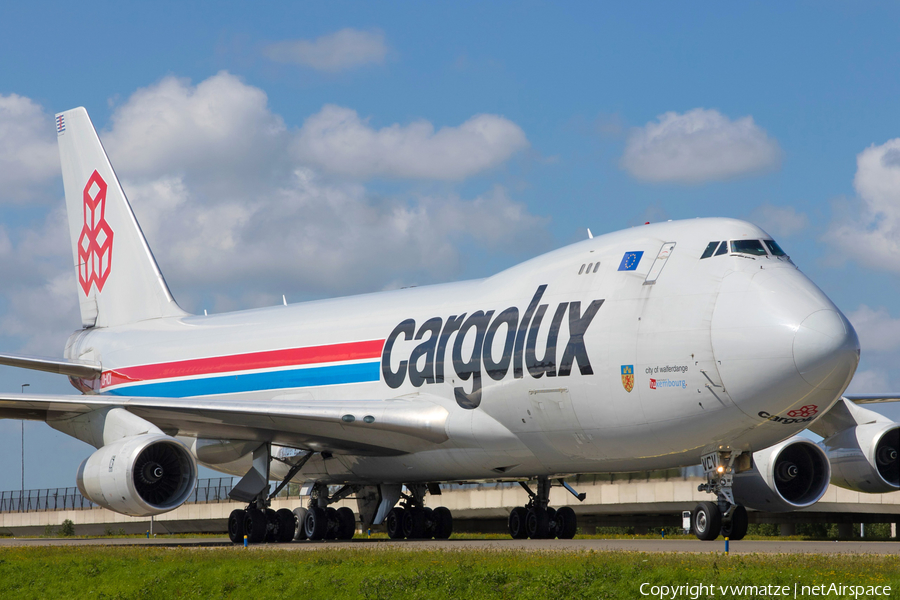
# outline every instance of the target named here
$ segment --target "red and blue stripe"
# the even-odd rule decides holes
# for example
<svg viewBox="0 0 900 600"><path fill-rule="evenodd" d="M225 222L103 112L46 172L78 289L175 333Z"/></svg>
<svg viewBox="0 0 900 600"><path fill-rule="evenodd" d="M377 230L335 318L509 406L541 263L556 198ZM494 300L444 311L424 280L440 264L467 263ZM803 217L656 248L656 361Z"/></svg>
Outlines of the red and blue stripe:
<svg viewBox="0 0 900 600"><path fill-rule="evenodd" d="M125 396L156 397L183 397L227 394L258 391L370 382L380 380L380 360L384 340L369 340L347 343L285 349L202 358L134 366L105 371L101 379L101 392Z"/></svg>

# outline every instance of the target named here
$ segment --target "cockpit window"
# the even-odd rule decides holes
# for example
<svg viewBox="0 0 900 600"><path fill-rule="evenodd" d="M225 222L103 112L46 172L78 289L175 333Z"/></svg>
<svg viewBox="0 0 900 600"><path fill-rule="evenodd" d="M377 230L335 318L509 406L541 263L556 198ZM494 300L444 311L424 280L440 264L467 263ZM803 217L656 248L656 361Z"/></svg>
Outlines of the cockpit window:
<svg viewBox="0 0 900 600"><path fill-rule="evenodd" d="M728 249L728 243L727 241L723 241L719 246L718 250L715 252L715 256L719 256L727 253Z"/></svg>
<svg viewBox="0 0 900 600"><path fill-rule="evenodd" d="M717 241L709 242L709 243L705 250L700 258L705 259L711 257L718 246L719 242Z"/></svg>
<svg viewBox="0 0 900 600"><path fill-rule="evenodd" d="M731 242L731 246L732 252L736 253L765 256L767 254L765 249L759 240L735 240Z"/></svg>
<svg viewBox="0 0 900 600"><path fill-rule="evenodd" d="M765 243L772 255L777 256L786 256L786 254L774 240L763 240L764 244Z"/></svg>

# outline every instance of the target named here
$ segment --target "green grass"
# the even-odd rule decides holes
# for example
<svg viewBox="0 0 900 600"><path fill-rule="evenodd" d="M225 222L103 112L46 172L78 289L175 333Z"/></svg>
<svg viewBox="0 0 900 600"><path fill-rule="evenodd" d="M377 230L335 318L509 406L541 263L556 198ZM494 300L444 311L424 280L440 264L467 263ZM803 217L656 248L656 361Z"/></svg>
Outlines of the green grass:
<svg viewBox="0 0 900 600"><path fill-rule="evenodd" d="M497 550L477 551L417 551L383 548L323 548L306 551L257 548L217 548L17 547L0 549L0 598L41 598L166 599L179 598L295 598L382 598L394 600L413 598L517 599L550 598L556 600L614 598L641 598L639 584L678 585L702 583L716 585L816 585L821 584L892 585L892 599L900 596L900 557L864 555L836 556L818 555L786 555L658 554L627 552L534 552ZM718 593L715 598L764 597Z"/></svg>

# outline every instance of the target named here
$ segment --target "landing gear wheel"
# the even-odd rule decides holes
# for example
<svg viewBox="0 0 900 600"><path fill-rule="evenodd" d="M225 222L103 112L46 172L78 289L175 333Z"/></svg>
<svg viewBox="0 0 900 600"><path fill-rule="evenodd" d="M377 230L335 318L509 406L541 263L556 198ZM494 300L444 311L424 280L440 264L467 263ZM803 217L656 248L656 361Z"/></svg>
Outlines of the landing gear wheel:
<svg viewBox="0 0 900 600"><path fill-rule="evenodd" d="M407 539L423 539L425 536L425 529L426 527L424 510L420 508L414 508L410 509L406 509L403 516L402 525L403 536Z"/></svg>
<svg viewBox="0 0 900 600"><path fill-rule="evenodd" d="M386 528L390 539L403 539L403 523L404 509L399 507L394 507L388 514L385 521L386 523Z"/></svg>
<svg viewBox="0 0 900 600"><path fill-rule="evenodd" d="M521 507L515 507L510 513L508 521L508 525L510 534L513 539L524 539L528 537L526 527L527 509Z"/></svg>
<svg viewBox="0 0 900 600"><path fill-rule="evenodd" d="M572 539L577 531L577 518L574 511L571 507L566 506L559 509L556 513L555 517L557 524L557 537L560 539Z"/></svg>
<svg viewBox="0 0 900 600"><path fill-rule="evenodd" d="M266 543L274 543L279 541L279 529L280 523L276 511L272 509L266 509L265 512L267 525L267 529L265 539Z"/></svg>
<svg viewBox="0 0 900 600"><path fill-rule="evenodd" d="M549 520L547 511L539 508L533 508L527 510L526 521L526 530L529 538L534 539L547 539L549 536Z"/></svg>
<svg viewBox="0 0 900 600"><path fill-rule="evenodd" d="M692 524L695 535L701 540L708 541L714 540L718 537L721 530L721 513L716 503L710 502L699 502L695 508L692 515Z"/></svg>
<svg viewBox="0 0 900 600"><path fill-rule="evenodd" d="M293 540L306 540L307 538L304 524L307 512L306 508L299 507L292 510L294 522L294 531Z"/></svg>
<svg viewBox="0 0 900 600"><path fill-rule="evenodd" d="M242 509L236 509L231 512L228 522L228 532L229 538L233 543L238 544L243 542L244 530L244 524L246 513L246 511Z"/></svg>
<svg viewBox="0 0 900 600"><path fill-rule="evenodd" d="M426 539L430 539L435 536L436 524L433 508L428 507L423 507L423 511L425 519L425 525L423 537Z"/></svg>
<svg viewBox="0 0 900 600"><path fill-rule="evenodd" d="M278 521L278 534L276 542L288 542L294 539L295 531L295 524L294 513L289 509L283 508L276 511L276 517Z"/></svg>
<svg viewBox="0 0 900 600"><path fill-rule="evenodd" d="M252 544L262 543L265 540L267 532L267 520L265 512L258 509L247 509L244 524L244 529L245 533L248 537L248 542Z"/></svg>
<svg viewBox="0 0 900 600"><path fill-rule="evenodd" d="M336 510L332 507L327 507L325 510L327 521L327 530L324 539L329 540L337 539L338 529L339 523Z"/></svg>
<svg viewBox="0 0 900 600"><path fill-rule="evenodd" d="M337 539L344 540L348 540L352 539L356 531L356 519L352 510L347 507L343 507L336 510L337 521L339 525L337 531Z"/></svg>
<svg viewBox="0 0 900 600"><path fill-rule="evenodd" d="M439 507L434 509L433 516L435 524L434 527L434 539L448 539L452 533L452 515L450 510L445 507Z"/></svg>
<svg viewBox="0 0 900 600"><path fill-rule="evenodd" d="M307 510L304 522L304 530L308 539L316 541L325 539L328 528L328 521L326 512L322 507L315 506Z"/></svg>
<svg viewBox="0 0 900 600"><path fill-rule="evenodd" d="M743 539L747 533L749 520L746 509L742 505L738 505L734 508L730 524L722 524L721 531L721 535L735 541Z"/></svg>

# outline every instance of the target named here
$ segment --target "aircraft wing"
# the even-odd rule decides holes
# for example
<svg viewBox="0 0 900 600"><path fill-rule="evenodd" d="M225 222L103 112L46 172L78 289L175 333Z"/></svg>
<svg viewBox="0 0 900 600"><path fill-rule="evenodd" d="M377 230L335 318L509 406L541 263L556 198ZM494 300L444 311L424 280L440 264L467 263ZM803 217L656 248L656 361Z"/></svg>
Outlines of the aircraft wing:
<svg viewBox="0 0 900 600"><path fill-rule="evenodd" d="M893 393L895 394L846 394L842 397L857 404L879 403L900 401L900 394Z"/></svg>
<svg viewBox="0 0 900 600"><path fill-rule="evenodd" d="M876 394L874 395L845 395L823 415L810 424L809 429L818 435L827 438L851 427L863 424L876 422L891 423L892 420L876 412L857 406L857 404L888 402L900 400L900 396L885 394Z"/></svg>
<svg viewBox="0 0 900 600"><path fill-rule="evenodd" d="M70 419L97 409L120 407L154 424L167 434L204 438L270 442L292 447L343 454L394 455L412 452L435 446L450 439L445 428L449 413L443 406L424 395L414 397L364 401L250 400L241 401L195 398L136 398L93 395L38 395L0 394L0 418L40 420L50 422Z"/></svg>

